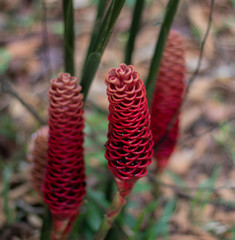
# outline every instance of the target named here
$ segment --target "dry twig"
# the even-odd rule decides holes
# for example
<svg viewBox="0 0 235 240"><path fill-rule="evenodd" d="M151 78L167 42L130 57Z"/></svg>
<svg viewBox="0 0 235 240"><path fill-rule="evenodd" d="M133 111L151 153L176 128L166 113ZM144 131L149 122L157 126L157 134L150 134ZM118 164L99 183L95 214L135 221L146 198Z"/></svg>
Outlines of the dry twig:
<svg viewBox="0 0 235 240"><path fill-rule="evenodd" d="M208 133L209 133L218 128L220 128L224 126L230 122L231 122L235 120L235 116L232 116L232 117L224 121L223 122L210 127L204 131L198 134L193 135L185 137L178 143L183 144L194 138L198 138Z"/></svg>
<svg viewBox="0 0 235 240"><path fill-rule="evenodd" d="M21 98L17 92L15 91L10 83L4 79L0 79L1 87L1 89L2 93L6 93L9 94L14 97L35 117L36 121L37 119L42 125L47 123L46 122L46 121L40 117L33 107L31 106Z"/></svg>

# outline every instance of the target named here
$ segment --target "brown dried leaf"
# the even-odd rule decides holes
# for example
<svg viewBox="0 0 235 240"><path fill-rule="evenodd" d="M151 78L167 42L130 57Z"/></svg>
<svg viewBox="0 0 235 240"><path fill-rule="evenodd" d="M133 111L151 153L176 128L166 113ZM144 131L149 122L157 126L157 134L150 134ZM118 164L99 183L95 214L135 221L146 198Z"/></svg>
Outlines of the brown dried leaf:
<svg viewBox="0 0 235 240"><path fill-rule="evenodd" d="M9 199L11 200L16 199L23 196L25 194L32 189L32 187L30 183L26 183L21 185L20 186L15 188L11 190L10 189L9 195Z"/></svg>
<svg viewBox="0 0 235 240"><path fill-rule="evenodd" d="M187 174L193 162L193 160L194 150L183 149L179 151L176 151L172 156L169 163L169 168L175 173L179 175L183 175Z"/></svg>
<svg viewBox="0 0 235 240"><path fill-rule="evenodd" d="M200 103L204 101L207 97L207 94L211 87L212 87L213 83L212 79L208 78L197 78L197 80L193 83L192 87L189 92L188 96L188 100L192 101L196 103Z"/></svg>
<svg viewBox="0 0 235 240"><path fill-rule="evenodd" d="M227 103L226 105L217 101L207 101L203 106L203 112L204 114L207 118L209 120L212 122L217 123L219 123L229 118L230 114L231 114L231 110L235 109L233 104L230 108Z"/></svg>
<svg viewBox="0 0 235 240"><path fill-rule="evenodd" d="M201 109L197 106L191 106L183 110L183 114L181 115L180 124L180 128L182 132L183 132L189 128L193 123L201 117L202 113Z"/></svg>

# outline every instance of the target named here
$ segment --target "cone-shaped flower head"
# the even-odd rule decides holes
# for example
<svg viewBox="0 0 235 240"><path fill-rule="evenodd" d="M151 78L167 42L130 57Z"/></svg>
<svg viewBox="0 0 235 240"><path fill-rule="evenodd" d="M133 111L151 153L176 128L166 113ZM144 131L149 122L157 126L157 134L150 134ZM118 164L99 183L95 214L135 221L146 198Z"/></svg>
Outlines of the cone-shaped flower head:
<svg viewBox="0 0 235 240"><path fill-rule="evenodd" d="M179 122L179 108L180 108L185 89L185 85L184 81L185 75L185 68L184 51L183 40L181 36L175 31L171 31L168 38L163 55L160 66L151 107L151 129L153 134L154 144L154 155L157 160L157 167L159 171L163 170L167 164L169 158L173 151L177 141L178 136ZM173 124L170 124L172 120ZM174 118L174 121L171 119Z"/></svg>
<svg viewBox="0 0 235 240"><path fill-rule="evenodd" d="M117 68L110 69L109 73L105 81L107 86L107 92L109 103L109 111L110 109L109 118L108 140L106 144L106 158L108 161L108 165L110 170L113 174L119 190L123 196L127 195L131 190L138 179L146 175L147 171L146 167L150 164L153 152L152 148L153 144L152 135L150 128L150 116L147 104L145 87L137 72L135 71L133 66L122 64Z"/></svg>
<svg viewBox="0 0 235 240"><path fill-rule="evenodd" d="M51 85L48 96L49 96L49 134L47 164L47 170L45 175L43 189L44 195L44 199L48 206L53 216L55 228L60 228L59 224L59 220L63 221L66 219L73 221L77 214L85 193L84 153L83 148L84 135L83 131L84 125L83 112L83 96L81 93L81 87L76 84L77 79L65 73L60 73L56 79L52 79L50 83Z"/></svg>
<svg viewBox="0 0 235 240"><path fill-rule="evenodd" d="M37 132L32 135L32 143L28 157L28 161L31 163L30 168L30 173L32 182L35 189L41 196L42 194L42 188L43 180L45 173L47 161L48 141L48 126L42 126L41 128L37 130Z"/></svg>

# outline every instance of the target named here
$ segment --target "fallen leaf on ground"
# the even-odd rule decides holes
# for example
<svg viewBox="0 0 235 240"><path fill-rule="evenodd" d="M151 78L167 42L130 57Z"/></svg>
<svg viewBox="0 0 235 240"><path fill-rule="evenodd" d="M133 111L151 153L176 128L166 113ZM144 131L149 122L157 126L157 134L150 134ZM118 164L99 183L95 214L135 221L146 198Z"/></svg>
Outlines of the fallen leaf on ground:
<svg viewBox="0 0 235 240"><path fill-rule="evenodd" d="M12 42L7 45L6 47L7 51L11 54L12 58L31 58L35 53L36 55L36 51L39 47L41 43L41 38L37 37L39 36L35 36L33 37L19 41Z"/></svg>

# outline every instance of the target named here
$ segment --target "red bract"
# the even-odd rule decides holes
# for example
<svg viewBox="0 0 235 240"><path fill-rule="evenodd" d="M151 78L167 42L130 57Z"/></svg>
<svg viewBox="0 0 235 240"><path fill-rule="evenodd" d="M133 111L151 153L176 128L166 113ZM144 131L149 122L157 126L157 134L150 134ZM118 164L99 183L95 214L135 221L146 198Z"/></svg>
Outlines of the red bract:
<svg viewBox="0 0 235 240"><path fill-rule="evenodd" d="M106 152L105 156L108 161L108 165L110 170L113 174L119 190L123 196L127 195L131 190L138 179L146 175L147 171L146 167L151 163L151 159L153 152L152 148L153 144L152 135L150 128L150 116L147 104L145 87L137 72L135 71L133 66L122 64L116 69L111 69L105 81L107 86L107 92L109 103L110 103L109 108L110 112L108 117L109 121L108 140L106 144Z"/></svg>
<svg viewBox="0 0 235 240"><path fill-rule="evenodd" d="M31 164L30 169L30 173L32 182L35 189L41 196L42 194L42 186L43 180L45 173L47 161L48 140L48 126L42 126L37 132L33 134L32 139L32 144L29 155L28 154L28 159Z"/></svg>
<svg viewBox="0 0 235 240"><path fill-rule="evenodd" d="M68 219L68 229L64 232L68 231L75 218L78 213L79 206L81 205L85 192L84 154L83 147L84 135L83 131L84 125L83 112L83 96L80 92L82 88L76 84L77 79L65 73L59 73L58 78L50 80L51 86L49 92L49 100L50 104L49 109L49 130L48 153L47 159L48 159L46 175L45 176L43 189L44 193L44 199L50 210L54 219L54 226L55 230L61 231L61 223Z"/></svg>
<svg viewBox="0 0 235 240"><path fill-rule="evenodd" d="M179 108L180 108L185 89L185 85L184 81L185 75L185 66L184 53L183 40L181 36L175 31L171 31L164 51L157 79L155 90L151 107L151 129L153 134L154 144L154 155L157 160L157 167L159 171L162 171L167 164L169 158L173 151L177 141L179 124Z"/></svg>

